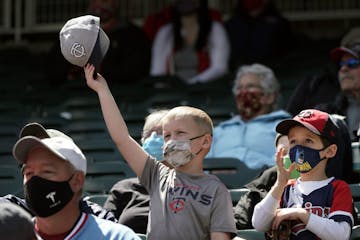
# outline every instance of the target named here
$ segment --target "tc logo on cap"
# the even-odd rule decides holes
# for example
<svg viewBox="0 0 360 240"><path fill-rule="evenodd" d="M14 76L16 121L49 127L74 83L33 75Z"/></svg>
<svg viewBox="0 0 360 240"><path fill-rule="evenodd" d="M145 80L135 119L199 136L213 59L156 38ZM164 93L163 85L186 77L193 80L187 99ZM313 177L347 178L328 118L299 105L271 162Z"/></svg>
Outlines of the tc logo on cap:
<svg viewBox="0 0 360 240"><path fill-rule="evenodd" d="M80 57L86 56L85 49L83 45L79 43L75 42L72 46L70 52L70 54L77 58L82 58Z"/></svg>
<svg viewBox="0 0 360 240"><path fill-rule="evenodd" d="M303 118L309 118L313 117L314 113L313 115L313 111L309 110L305 110L301 111L298 115L298 117Z"/></svg>

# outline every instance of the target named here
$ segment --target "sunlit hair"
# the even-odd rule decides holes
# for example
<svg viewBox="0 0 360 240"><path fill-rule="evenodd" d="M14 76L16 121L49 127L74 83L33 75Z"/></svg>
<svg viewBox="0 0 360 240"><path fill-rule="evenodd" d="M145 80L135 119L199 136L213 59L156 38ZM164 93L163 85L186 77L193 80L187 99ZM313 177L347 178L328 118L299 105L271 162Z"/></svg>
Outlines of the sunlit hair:
<svg viewBox="0 0 360 240"><path fill-rule="evenodd" d="M186 106L180 106L172 109L166 114L162 120L162 124L171 120L176 119L176 120L181 119L189 118L193 119L199 128L199 130L205 133L211 134L212 135L213 128L213 124L211 119L207 113L206 113L202 110L197 108Z"/></svg>
<svg viewBox="0 0 360 240"><path fill-rule="evenodd" d="M269 68L263 65L258 63L255 63L251 65L244 65L239 68L236 75L234 82L233 88L232 90L234 95L236 95L239 87L240 85L240 81L243 76L247 74L253 74L257 76L261 83L263 89L265 93L274 93L278 94L280 87L279 83L272 70Z"/></svg>
<svg viewBox="0 0 360 240"><path fill-rule="evenodd" d="M161 109L163 110L155 110L151 113L145 118L145 122L143 128L141 141L142 145L146 139L150 136L153 131L157 131L159 128L161 131L159 134L163 132L162 131L161 119L167 114L169 110L165 109Z"/></svg>

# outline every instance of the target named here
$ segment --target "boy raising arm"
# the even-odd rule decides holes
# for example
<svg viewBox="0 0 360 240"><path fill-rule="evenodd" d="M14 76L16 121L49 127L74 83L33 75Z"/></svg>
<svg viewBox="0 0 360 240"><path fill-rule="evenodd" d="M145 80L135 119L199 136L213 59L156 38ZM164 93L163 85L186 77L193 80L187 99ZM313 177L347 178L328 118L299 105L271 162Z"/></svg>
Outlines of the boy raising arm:
<svg viewBox="0 0 360 240"><path fill-rule="evenodd" d="M231 198L226 188L217 177L203 173L202 165L203 161L211 146L212 124L211 120L207 114L199 109L184 106L171 109L167 115L162 119L162 124L164 140L164 159L174 167L173 170L150 157L129 134L125 123L108 87L104 78L99 73L95 81L93 77L94 66L86 65L84 69L88 86L98 93L105 121L111 136L121 153L138 176L142 185L148 190L150 197L150 207L149 222L146 239L229 239L236 234L235 224L233 218Z"/></svg>

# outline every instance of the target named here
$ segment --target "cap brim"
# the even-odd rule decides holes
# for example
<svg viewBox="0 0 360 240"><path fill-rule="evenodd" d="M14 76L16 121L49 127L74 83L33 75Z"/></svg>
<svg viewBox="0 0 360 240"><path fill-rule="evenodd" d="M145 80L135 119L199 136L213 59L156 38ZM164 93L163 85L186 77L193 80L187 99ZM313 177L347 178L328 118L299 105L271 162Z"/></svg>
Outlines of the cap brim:
<svg viewBox="0 0 360 240"><path fill-rule="evenodd" d="M320 135L320 134L316 128L315 128L310 124L305 122L301 122L294 119L288 119L281 121L276 127L276 131L281 134L286 135L288 135L290 129L296 126L301 126L306 128L315 134Z"/></svg>
<svg viewBox="0 0 360 240"><path fill-rule="evenodd" d="M41 139L50 137L46 130L41 124L37 123L30 123L28 124L27 124L22 128L20 132L19 137L20 138L27 136L34 136Z"/></svg>
<svg viewBox="0 0 360 240"><path fill-rule="evenodd" d="M16 160L21 164L25 163L27 159L27 157L30 151L34 148L39 146L44 147L62 159L67 160L62 155L48 146L43 142L42 143L41 139L33 136L26 136L17 141L13 148L13 155Z"/></svg>
<svg viewBox="0 0 360 240"><path fill-rule="evenodd" d="M330 53L330 57L333 62L338 63L344 54L347 53L354 56L354 57L359 58L359 55L355 52L350 49L349 49L345 47L340 47L333 49Z"/></svg>
<svg viewBox="0 0 360 240"><path fill-rule="evenodd" d="M110 42L109 38L108 37L101 27L99 30L98 37L88 62L89 63L95 66L95 71L98 72L99 72L99 68L109 48Z"/></svg>

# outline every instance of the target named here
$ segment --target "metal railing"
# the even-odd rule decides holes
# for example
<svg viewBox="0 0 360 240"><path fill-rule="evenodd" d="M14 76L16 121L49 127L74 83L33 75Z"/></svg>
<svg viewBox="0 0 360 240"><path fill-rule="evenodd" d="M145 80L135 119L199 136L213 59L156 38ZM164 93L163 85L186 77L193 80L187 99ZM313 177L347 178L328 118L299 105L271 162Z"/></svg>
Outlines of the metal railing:
<svg viewBox="0 0 360 240"><path fill-rule="evenodd" d="M14 42L21 41L23 34L31 33L54 32L59 30L65 21L73 17L85 14L87 11L88 0L0 0L0 34L9 34L14 35ZM360 19L360 0L273 0L286 18L293 22L301 21ZM172 0L121 0L120 14L140 24L146 16L159 10L165 6L169 5ZM225 19L230 16L233 9L238 0L209 0L209 5L221 11Z"/></svg>

